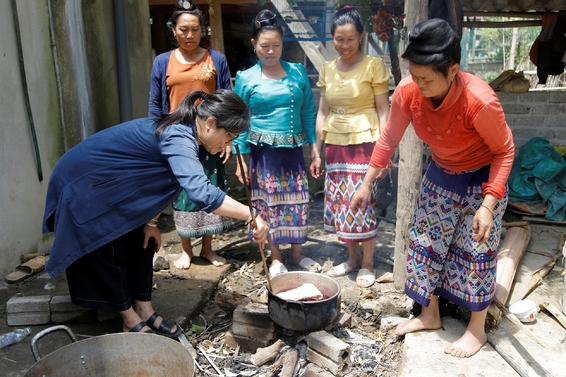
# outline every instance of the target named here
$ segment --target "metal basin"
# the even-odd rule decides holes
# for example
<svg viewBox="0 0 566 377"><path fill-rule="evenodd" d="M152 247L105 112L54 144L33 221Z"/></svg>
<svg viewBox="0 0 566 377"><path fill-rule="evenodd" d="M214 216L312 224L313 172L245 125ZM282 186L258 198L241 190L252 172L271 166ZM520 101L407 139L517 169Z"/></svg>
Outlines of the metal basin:
<svg viewBox="0 0 566 377"><path fill-rule="evenodd" d="M336 281L329 277L321 274L309 272L289 272L278 275L271 279L271 287L272 291L268 288L268 310L273 321L280 326L287 329L303 332L317 331L331 326L339 316L340 312L341 297L340 296L341 290L340 286ZM306 283L312 283L320 290L324 297L322 300L310 302L300 301L290 301L280 298L275 294L299 287Z"/></svg>
<svg viewBox="0 0 566 377"><path fill-rule="evenodd" d="M155 334L133 333L119 333L104 335L78 341L70 329L65 326L54 326L40 332L32 340L31 347L37 362L26 372L25 377L47 376L66 377L77 376L150 377L193 377L195 370L194 360L189 351L177 341ZM37 349L37 342L42 336L55 331L66 331L73 342L41 358Z"/></svg>

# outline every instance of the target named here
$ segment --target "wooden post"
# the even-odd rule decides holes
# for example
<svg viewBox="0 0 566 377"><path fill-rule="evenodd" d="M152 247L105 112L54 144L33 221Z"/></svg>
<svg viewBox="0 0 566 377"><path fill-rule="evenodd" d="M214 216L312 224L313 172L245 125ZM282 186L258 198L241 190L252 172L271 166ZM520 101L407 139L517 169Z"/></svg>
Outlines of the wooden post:
<svg viewBox="0 0 566 377"><path fill-rule="evenodd" d="M211 5L209 6L210 23L211 33L211 47L216 50L224 54L225 54L223 34L222 17L222 9L220 0L212 0ZM212 9L214 11L210 11Z"/></svg>
<svg viewBox="0 0 566 377"><path fill-rule="evenodd" d="M397 86L402 78L399 59L397 49L394 36L388 40L388 48L390 56L390 61L392 73L394 77L395 83Z"/></svg>
<svg viewBox="0 0 566 377"><path fill-rule="evenodd" d="M399 172L397 202L395 247L394 268L394 284L396 289L403 289L405 281L406 252L408 243L408 230L413 213L415 201L416 197L422 177L422 158L424 150L424 145L417 137L412 127L409 127L406 132L399 146ZM428 9L428 0L414 0L405 2L405 25L408 31L416 24L427 19ZM407 70L402 70L402 77L408 76Z"/></svg>

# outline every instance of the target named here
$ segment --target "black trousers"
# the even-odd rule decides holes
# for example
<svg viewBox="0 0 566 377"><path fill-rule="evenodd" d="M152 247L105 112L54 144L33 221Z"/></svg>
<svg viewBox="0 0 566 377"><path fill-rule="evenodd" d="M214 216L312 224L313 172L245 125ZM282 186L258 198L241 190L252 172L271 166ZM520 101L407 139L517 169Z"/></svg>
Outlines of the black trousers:
<svg viewBox="0 0 566 377"><path fill-rule="evenodd" d="M66 269L66 274L71 298L74 304L84 307L114 311L123 311L132 307L132 300L145 301L151 301L153 270L154 240L150 239L148 247L144 250L143 246L144 236L142 226L80 258Z"/></svg>

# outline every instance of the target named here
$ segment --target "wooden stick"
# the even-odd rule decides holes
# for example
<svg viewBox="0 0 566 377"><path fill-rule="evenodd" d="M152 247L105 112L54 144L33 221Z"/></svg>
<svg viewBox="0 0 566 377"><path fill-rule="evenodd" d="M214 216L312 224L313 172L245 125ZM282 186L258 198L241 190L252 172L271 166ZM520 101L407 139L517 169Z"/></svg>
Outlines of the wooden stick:
<svg viewBox="0 0 566 377"><path fill-rule="evenodd" d="M252 220L251 226L255 229L255 219L253 207L251 200L251 197L247 180L243 165L243 159L240 153L239 147L236 143L235 147L237 154L237 158L244 183L245 191ZM272 292L271 282L264 251L264 247L263 243L258 243L259 248L262 259L264 270L267 280L269 290Z"/></svg>
<svg viewBox="0 0 566 377"><path fill-rule="evenodd" d="M208 354L204 352L204 350L200 347L198 347L199 351L204 355L207 360L220 376L224 376L224 375L221 371L215 364L211 359Z"/></svg>
<svg viewBox="0 0 566 377"><path fill-rule="evenodd" d="M518 318L507 309L504 304L500 302L496 297L493 302L506 318L510 320L519 330L528 336L537 343L544 348L548 350L548 345L545 343L530 331L526 329L522 322L520 322Z"/></svg>
<svg viewBox="0 0 566 377"><path fill-rule="evenodd" d="M566 317L563 313L559 311L559 309L549 302L546 301L539 305L540 309L544 309L554 316L554 317L566 330Z"/></svg>
<svg viewBox="0 0 566 377"><path fill-rule="evenodd" d="M542 284L543 280L554 267L556 264L559 257L562 256L562 248L566 239L566 234L562 234L558 247L558 250L554 256L548 264L544 267L536 271L532 276L530 280L525 293L521 299L524 299L531 293L540 285Z"/></svg>
<svg viewBox="0 0 566 377"><path fill-rule="evenodd" d="M285 344L280 338L274 343L267 347L262 348L258 348L255 354L251 356L251 361L254 366L260 366L270 361L274 360L278 352Z"/></svg>
<svg viewBox="0 0 566 377"><path fill-rule="evenodd" d="M503 222L502 225L504 227L525 227L528 225L529 225L527 221L516 221L512 222Z"/></svg>

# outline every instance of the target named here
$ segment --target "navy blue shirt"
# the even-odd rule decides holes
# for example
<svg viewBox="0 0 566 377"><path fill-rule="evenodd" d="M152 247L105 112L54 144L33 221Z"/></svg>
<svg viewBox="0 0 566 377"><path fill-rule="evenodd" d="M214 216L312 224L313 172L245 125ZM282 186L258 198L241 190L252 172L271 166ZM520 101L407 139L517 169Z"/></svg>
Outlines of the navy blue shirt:
<svg viewBox="0 0 566 377"><path fill-rule="evenodd" d="M96 133L65 153L57 163L51 175L48 188L43 223L43 233L56 232L46 269L51 277L56 277L77 259L144 224L163 210L176 199L181 189L185 190L189 198L203 210L210 213L221 205L225 197L225 193L210 183L204 172L198 157L199 146L195 138L196 132L194 125L175 124L168 127L159 139L154 135L156 124L152 119L144 118L127 122Z"/></svg>

